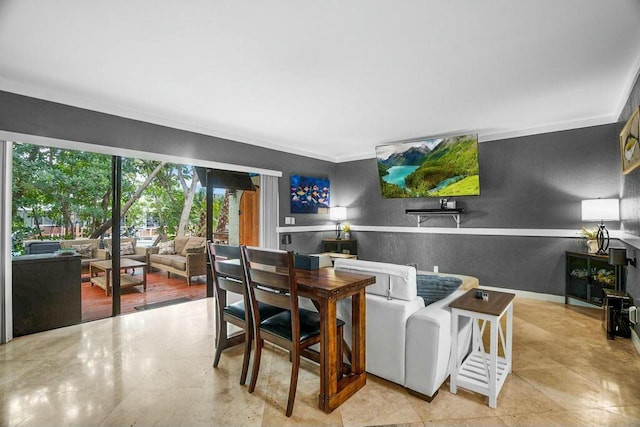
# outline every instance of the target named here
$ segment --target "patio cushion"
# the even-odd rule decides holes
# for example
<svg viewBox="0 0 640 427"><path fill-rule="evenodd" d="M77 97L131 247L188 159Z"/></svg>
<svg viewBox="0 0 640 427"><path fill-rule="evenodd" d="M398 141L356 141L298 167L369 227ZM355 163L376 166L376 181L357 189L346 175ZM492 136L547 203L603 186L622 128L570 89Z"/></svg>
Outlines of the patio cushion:
<svg viewBox="0 0 640 427"><path fill-rule="evenodd" d="M135 254L135 248L138 240L134 237L122 237L120 243L120 255L128 255ZM110 256L112 256L112 239L103 239L104 248L106 249Z"/></svg>
<svg viewBox="0 0 640 427"><path fill-rule="evenodd" d="M160 242L158 246L159 248L158 254L161 255L171 255L175 254L175 243L172 239L172 241L164 242Z"/></svg>
<svg viewBox="0 0 640 427"><path fill-rule="evenodd" d="M91 258L92 256L92 251L93 245L90 243L86 244L80 244L70 245L70 248L75 250L81 257L82 258Z"/></svg>
<svg viewBox="0 0 640 427"><path fill-rule="evenodd" d="M121 245L120 250L120 254L123 255L131 255L135 253L134 250L133 243L131 242L122 242Z"/></svg>
<svg viewBox="0 0 640 427"><path fill-rule="evenodd" d="M159 264L164 265L171 266L173 260L185 260L183 259L185 258L180 255L168 255L150 254L150 261Z"/></svg>
<svg viewBox="0 0 640 427"><path fill-rule="evenodd" d="M176 255L174 259L172 257L170 265L175 268L181 270L186 270L186 259L185 257Z"/></svg>
<svg viewBox="0 0 640 427"><path fill-rule="evenodd" d="M131 260L135 260L141 262L147 262L146 255L147 254L135 254L133 255L127 255L126 258Z"/></svg>
<svg viewBox="0 0 640 427"><path fill-rule="evenodd" d="M182 252L184 248L188 241L189 241L190 237L186 237L182 236L184 237L175 237L174 243L175 247L175 250L174 248L176 254L182 254Z"/></svg>
<svg viewBox="0 0 640 427"><path fill-rule="evenodd" d="M188 253L203 253L205 249L205 240L201 238L197 237L191 237L184 246L181 254L185 256Z"/></svg>

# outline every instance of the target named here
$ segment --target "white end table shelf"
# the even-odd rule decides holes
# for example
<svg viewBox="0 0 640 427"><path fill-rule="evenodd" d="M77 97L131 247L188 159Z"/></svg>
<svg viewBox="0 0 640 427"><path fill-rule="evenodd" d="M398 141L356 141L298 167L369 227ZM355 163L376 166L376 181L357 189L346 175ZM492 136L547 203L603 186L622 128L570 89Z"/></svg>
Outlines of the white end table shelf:
<svg viewBox="0 0 640 427"><path fill-rule="evenodd" d="M457 394L457 387L462 387L489 397L489 405L492 409L497 407L497 397L502 388L507 377L512 371L512 331L514 294L495 291L481 290L489 295L488 302L475 296L477 289L472 289L450 304L452 315L452 339L450 387L451 393ZM458 354L458 325L460 316L469 317L472 323L472 351L461 364ZM489 353L484 350L483 335L488 321L490 325L490 344ZM503 332L500 320L506 314L506 328ZM498 357L498 345L500 341L501 346L504 357Z"/></svg>

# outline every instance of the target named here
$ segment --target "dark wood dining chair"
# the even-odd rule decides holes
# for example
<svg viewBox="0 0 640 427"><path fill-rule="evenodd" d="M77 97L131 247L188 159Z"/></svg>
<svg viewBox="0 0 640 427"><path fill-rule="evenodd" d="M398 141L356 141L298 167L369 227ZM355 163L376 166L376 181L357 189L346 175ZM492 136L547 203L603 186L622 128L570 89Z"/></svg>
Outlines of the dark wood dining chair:
<svg viewBox="0 0 640 427"><path fill-rule="evenodd" d="M243 264L245 269L250 301L254 315L254 325L255 347L252 374L248 391L251 393L255 390L260 364L263 340L269 341L289 351L292 366L286 417L291 416L294 404L301 356L302 351L320 341L321 318L319 313L298 307L298 290L293 253L289 252L259 249L242 246ZM258 311L258 307L261 302L286 309L286 311L264 320ZM339 342L341 343L344 322L338 321Z"/></svg>
<svg viewBox="0 0 640 427"><path fill-rule="evenodd" d="M216 303L216 349L213 366L217 367L223 350L244 342L244 353L240 384L245 384L248 371L253 333L253 325L249 301L240 247L236 246L221 245L208 242L208 252L213 278ZM285 310L262 303L259 307L260 315L264 318L268 318ZM227 300L228 291L242 296L242 300L230 305ZM243 330L230 336L227 331L227 323L231 323Z"/></svg>

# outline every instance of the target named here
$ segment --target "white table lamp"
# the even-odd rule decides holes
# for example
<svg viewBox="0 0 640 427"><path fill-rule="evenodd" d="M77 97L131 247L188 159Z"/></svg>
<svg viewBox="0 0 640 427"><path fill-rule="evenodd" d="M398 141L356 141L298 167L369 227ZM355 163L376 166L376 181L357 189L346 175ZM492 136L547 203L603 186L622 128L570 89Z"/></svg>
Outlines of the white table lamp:
<svg viewBox="0 0 640 427"><path fill-rule="evenodd" d="M341 239L341 221L347 220L347 207L342 207L337 206L330 208L330 220L337 221L336 226L336 239Z"/></svg>

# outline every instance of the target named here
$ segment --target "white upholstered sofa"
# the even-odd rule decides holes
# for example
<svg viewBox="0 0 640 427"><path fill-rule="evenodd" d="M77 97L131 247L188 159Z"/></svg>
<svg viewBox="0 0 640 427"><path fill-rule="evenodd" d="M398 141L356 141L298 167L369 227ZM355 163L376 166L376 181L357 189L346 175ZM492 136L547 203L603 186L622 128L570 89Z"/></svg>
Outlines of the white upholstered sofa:
<svg viewBox="0 0 640 427"><path fill-rule="evenodd" d="M339 259L334 262L336 270L375 275L377 283L366 288L366 371L403 386L411 393L429 401L436 395L438 390L449 374L449 363L451 347L451 312L447 305L468 290L479 285L475 277L447 274L439 275L459 278L462 282L456 291L442 299L426 306L422 297L417 295L416 269L410 266L348 259ZM468 319L460 319L459 359L463 359L469 351L471 326ZM338 316L347 323L345 329L345 339L351 343L351 301L343 300L338 303Z"/></svg>

